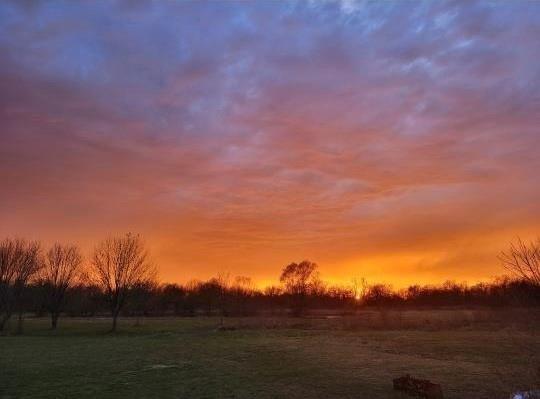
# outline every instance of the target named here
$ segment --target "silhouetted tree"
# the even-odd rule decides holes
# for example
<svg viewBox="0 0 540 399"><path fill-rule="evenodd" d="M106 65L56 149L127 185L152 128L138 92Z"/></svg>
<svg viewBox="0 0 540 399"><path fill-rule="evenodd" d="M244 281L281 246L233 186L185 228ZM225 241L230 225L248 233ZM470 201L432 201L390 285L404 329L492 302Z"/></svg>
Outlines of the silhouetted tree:
<svg viewBox="0 0 540 399"><path fill-rule="evenodd" d="M536 286L540 286L540 237L535 240L528 243L523 242L519 237L515 243L511 243L508 249L500 253L499 258L506 269L519 278L524 280Z"/></svg>
<svg viewBox="0 0 540 399"><path fill-rule="evenodd" d="M317 270L318 264L305 260L299 263L292 263L284 267L280 276L280 282L284 284L286 292L290 296L292 300L291 304L293 309L293 314L296 316L300 316L303 312L306 304L306 300L311 288L317 285L319 280Z"/></svg>
<svg viewBox="0 0 540 399"><path fill-rule="evenodd" d="M109 310L107 302L105 300L103 292L101 288L95 284L88 284L84 280L73 286L66 294L66 302L64 308L67 313L72 316L81 316L86 317L93 316L103 309Z"/></svg>
<svg viewBox="0 0 540 399"><path fill-rule="evenodd" d="M40 279L44 289L46 306L51 316L51 328L56 329L59 316L65 303L66 293L79 277L80 278L83 259L80 249L76 246L72 245L62 245L56 242L47 252L44 261L43 267L40 272Z"/></svg>
<svg viewBox="0 0 540 399"><path fill-rule="evenodd" d="M181 315L187 312L187 298L186 298L188 290L181 286L177 284L166 284L161 287L160 294L159 303L162 309L165 314L171 311L175 315Z"/></svg>
<svg viewBox="0 0 540 399"><path fill-rule="evenodd" d="M130 301L129 306L136 318L135 326L139 326L141 321L141 317L145 316L150 306L150 302L157 290L157 285L154 281L150 280L146 280L136 284L133 287L130 291Z"/></svg>
<svg viewBox="0 0 540 399"><path fill-rule="evenodd" d="M155 270L148 261L147 257L147 253L142 240L139 236L129 233L121 237L115 237L106 239L96 246L91 261L93 277L96 283L104 292L110 307L112 318L112 326L111 331L115 331L117 326L117 318L126 301L131 290L136 286L144 283L153 279L155 274Z"/></svg>
<svg viewBox="0 0 540 399"><path fill-rule="evenodd" d="M254 294L254 290L251 278L243 276L236 276L232 284L229 288L233 303L236 313L242 316L246 316L250 313L249 308L249 303L252 298Z"/></svg>
<svg viewBox="0 0 540 399"><path fill-rule="evenodd" d="M215 309L219 308L219 304L221 293L221 287L218 280L215 278L211 278L210 280L203 282L199 283L195 289L194 295L197 297L197 301L202 307L205 313L208 317L214 313Z"/></svg>
<svg viewBox="0 0 540 399"><path fill-rule="evenodd" d="M378 306L391 305L395 303L400 301L403 297L398 296L392 289L389 285L381 284L375 284L368 288L364 298L364 303L367 305L374 305Z"/></svg>
<svg viewBox="0 0 540 399"><path fill-rule="evenodd" d="M281 287L273 286L267 286L262 293L265 306L271 313L275 313L281 305L283 295L283 291Z"/></svg>
<svg viewBox="0 0 540 399"><path fill-rule="evenodd" d="M40 244L37 242L31 242L21 239L6 239L0 243L0 331L4 329L5 324L10 318L15 311L19 311L19 332L22 328L22 320L23 308L21 303L26 285L29 281L38 271L41 265L40 258Z"/></svg>

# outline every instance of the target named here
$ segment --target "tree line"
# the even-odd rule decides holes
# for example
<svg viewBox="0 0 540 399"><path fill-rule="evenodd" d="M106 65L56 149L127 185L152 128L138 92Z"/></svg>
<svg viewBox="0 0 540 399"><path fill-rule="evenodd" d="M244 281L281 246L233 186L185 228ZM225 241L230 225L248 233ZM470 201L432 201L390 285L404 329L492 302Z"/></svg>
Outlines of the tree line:
<svg viewBox="0 0 540 399"><path fill-rule="evenodd" d="M6 239L0 243L0 332L15 312L19 315L19 328L21 328L23 313L27 311L29 298L35 301L37 296L43 308L49 312L51 319L51 327L55 330L60 315L63 310L70 292L77 287L86 286L99 292L112 317L112 331L116 330L117 319L128 298L137 287L146 285L154 281L155 269L148 261L147 254L143 241L139 236L129 233L123 236L107 238L96 245L89 259L89 267L84 267L83 256L80 248L74 245L56 243L44 253L39 242L20 239Z"/></svg>
<svg viewBox="0 0 540 399"><path fill-rule="evenodd" d="M525 243L519 240L500 254L500 259L511 275L491 282L471 285L448 282L438 286L414 285L397 291L384 284L369 285L364 279L353 279L349 285L336 286L325 283L319 276L317 264L307 260L286 265L282 270L279 280L280 284L262 289L256 288L249 277L221 275L205 281L194 281L184 284L157 283L155 266L149 261L148 253L140 236L129 233L122 236L108 238L97 244L86 261L79 246L57 243L45 250L38 242L21 239L6 239L0 242L0 332L13 315L18 315L18 329L21 330L24 313L33 313L40 316L50 314L51 328L56 329L61 314L72 316L92 316L110 314L112 322L111 331L116 330L118 317L122 314L138 317L175 315L180 316L215 315L223 317L274 314L288 314L299 316L321 309L352 313L361 307L391 307L540 306L540 241Z"/></svg>

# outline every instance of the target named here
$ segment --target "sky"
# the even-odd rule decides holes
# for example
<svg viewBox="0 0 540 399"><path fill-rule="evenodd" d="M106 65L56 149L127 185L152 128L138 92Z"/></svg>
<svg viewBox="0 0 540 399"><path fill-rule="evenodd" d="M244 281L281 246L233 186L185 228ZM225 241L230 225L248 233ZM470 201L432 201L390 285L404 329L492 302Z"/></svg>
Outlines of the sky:
<svg viewBox="0 0 540 399"><path fill-rule="evenodd" d="M504 274L496 255L514 238L540 235L540 2L407 2L303 1L296 2L54 1L2 1L0 7L0 235L41 239L46 246L56 241L78 243L87 254L100 239L130 231L143 235L162 280L180 282L226 273L252 277L257 284L276 284L283 265L305 259L318 262L323 279L344 284L354 277L401 286L415 283L434 284L449 280L475 282Z"/></svg>

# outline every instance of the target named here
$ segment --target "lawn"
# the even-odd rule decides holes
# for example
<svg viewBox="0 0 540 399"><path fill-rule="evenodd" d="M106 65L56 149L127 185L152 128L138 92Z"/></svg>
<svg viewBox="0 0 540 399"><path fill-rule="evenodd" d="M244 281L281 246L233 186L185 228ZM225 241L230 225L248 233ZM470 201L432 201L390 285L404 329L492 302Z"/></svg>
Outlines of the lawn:
<svg viewBox="0 0 540 399"><path fill-rule="evenodd" d="M446 398L507 398L510 391L519 388L530 388L537 382L534 363L540 350L540 337L533 333L519 332L509 327L485 329L473 326L447 329L377 329L331 328L331 324L315 325L284 323L273 324L271 328L257 327L256 321L247 324L240 320L227 320L227 325L238 328L225 331L217 330L218 319L200 318L145 319L138 327L131 318L121 320L119 333L107 334L108 319L61 319L58 332L49 331L46 319L26 319L24 335L0 335L0 398L305 398L402 398L392 391L391 379L407 373L441 383Z"/></svg>

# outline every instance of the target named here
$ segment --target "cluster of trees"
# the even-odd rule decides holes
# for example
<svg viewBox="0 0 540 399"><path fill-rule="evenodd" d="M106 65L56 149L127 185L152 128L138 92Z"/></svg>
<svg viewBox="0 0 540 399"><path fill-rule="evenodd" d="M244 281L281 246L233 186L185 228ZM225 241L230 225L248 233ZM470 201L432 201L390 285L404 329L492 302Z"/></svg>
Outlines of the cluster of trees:
<svg viewBox="0 0 540 399"><path fill-rule="evenodd" d="M141 237L131 234L105 239L97 245L85 263L81 250L77 246L56 244L45 251L39 243L16 239L6 239L0 243L0 331L13 314L19 314L19 327L25 312L33 312L39 315L50 313L52 329L56 328L61 313L74 316L90 316L108 313L112 316L112 330L116 329L118 316L122 313L133 316L154 315L169 315L192 316L199 314L227 316L243 316L272 313L290 313L299 317L309 310L324 309L351 312L362 306L516 306L540 306L540 240L527 244L519 240L500 255L500 259L513 276L500 279L488 284L482 283L471 286L449 282L439 286L413 286L397 291L384 284L369 285L363 280L353 280L349 286L331 286L320 280L317 264L307 261L285 265L280 276L280 285L257 290L249 277L231 278L225 274L205 281L193 281L184 285L174 284L158 284L155 278L155 269L148 260L148 255Z"/></svg>
<svg viewBox="0 0 540 399"><path fill-rule="evenodd" d="M362 303L367 306L420 307L450 307L485 306L491 307L514 306L540 306L540 287L523 280L509 277L502 277L490 283L479 283L471 286L450 281L438 286L425 285L425 286L414 285L396 292L386 285L378 284L368 287Z"/></svg>
<svg viewBox="0 0 540 399"><path fill-rule="evenodd" d="M44 253L39 242L17 239L6 239L0 243L0 332L15 312L19 313L19 328L21 328L22 316L27 309L28 301L38 296L41 304L50 314L52 329L56 328L59 317L66 303L67 294L77 284L81 286L87 285L89 290L97 290L108 306L113 319L112 330L116 329L117 318L129 295L135 288L153 281L154 269L147 259L147 255L143 242L139 236L128 233L124 236L108 238L99 243L91 254L89 268L83 268L83 257L79 247L72 245L55 244Z"/></svg>

